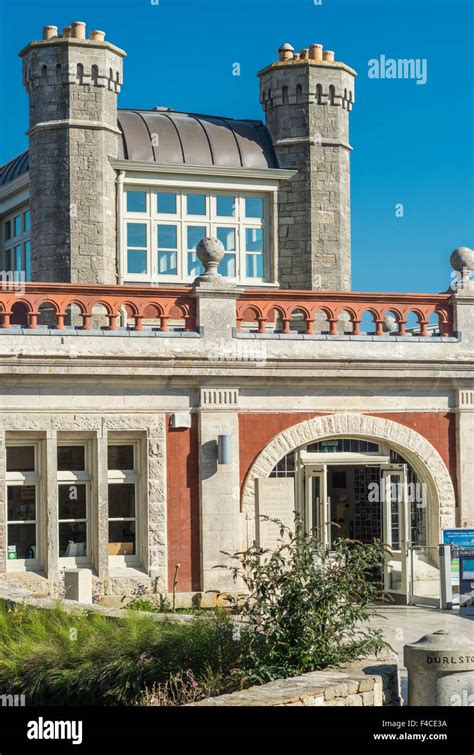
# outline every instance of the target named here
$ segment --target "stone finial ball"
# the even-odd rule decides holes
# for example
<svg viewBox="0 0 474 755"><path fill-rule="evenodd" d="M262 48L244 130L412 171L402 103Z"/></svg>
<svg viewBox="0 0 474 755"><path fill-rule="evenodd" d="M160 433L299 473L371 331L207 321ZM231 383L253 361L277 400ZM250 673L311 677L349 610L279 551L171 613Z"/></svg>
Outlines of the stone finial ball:
<svg viewBox="0 0 474 755"><path fill-rule="evenodd" d="M453 269L456 271L462 272L463 268L468 268L470 270L474 270L474 250L466 247L460 247L455 249L452 253L450 257L450 263Z"/></svg>
<svg viewBox="0 0 474 755"><path fill-rule="evenodd" d="M199 259L205 268L207 269L210 264L214 263L213 267L218 264L223 258L225 251L224 247L221 241L213 237L206 237L200 240L196 248L196 252Z"/></svg>

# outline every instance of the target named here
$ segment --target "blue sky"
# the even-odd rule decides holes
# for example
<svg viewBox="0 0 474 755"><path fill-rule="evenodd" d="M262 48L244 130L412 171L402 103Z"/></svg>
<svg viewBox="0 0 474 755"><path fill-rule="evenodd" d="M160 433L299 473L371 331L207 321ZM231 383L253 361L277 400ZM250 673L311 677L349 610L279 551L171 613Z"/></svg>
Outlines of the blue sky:
<svg viewBox="0 0 474 755"><path fill-rule="evenodd" d="M287 40L298 50L317 42L357 70L355 106L351 116L352 170L352 236L353 290L444 291L450 284L449 253L458 245L474 246L474 138L473 99L474 57L472 46L474 4L471 0L407 0L207 0L34 0L0 0L0 82L3 106L0 127L0 164L27 147L28 100L21 83L21 62L16 53L30 40L40 38L43 24L64 26L75 20L87 21L88 29L104 29L107 39L128 51L119 106L149 108L164 104L175 109L261 119L256 72L276 58L276 48ZM381 57L427 59L427 84L418 86L415 80L371 79L368 75L368 60ZM233 76L233 63L240 63L240 76ZM403 204L403 217L396 217L396 204Z"/></svg>

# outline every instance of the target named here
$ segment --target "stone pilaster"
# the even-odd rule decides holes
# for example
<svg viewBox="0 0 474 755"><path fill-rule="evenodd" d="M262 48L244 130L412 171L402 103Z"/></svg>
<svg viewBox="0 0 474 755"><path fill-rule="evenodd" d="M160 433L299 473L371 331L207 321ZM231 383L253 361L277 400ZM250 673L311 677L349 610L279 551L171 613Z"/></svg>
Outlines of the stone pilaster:
<svg viewBox="0 0 474 755"><path fill-rule="evenodd" d="M108 438L106 429L97 432L95 447L96 451L94 461L95 475L97 482L97 505L93 510L94 515L92 520L94 536L93 549L93 563L98 577L101 581L107 579L109 573L108 536L108 459L107 448Z"/></svg>
<svg viewBox="0 0 474 755"><path fill-rule="evenodd" d="M41 539L46 543L46 553L43 549L42 561L43 568L48 579L52 581L58 579L59 573L59 543L58 520L58 493L57 470L57 430L48 428L45 435L45 444L44 476L43 485L46 516L41 518L41 523L45 523L46 537Z"/></svg>
<svg viewBox="0 0 474 755"><path fill-rule="evenodd" d="M144 559L149 576L157 581L157 588L159 592L168 592L168 549L167 516L166 465L166 416L162 415L154 418L150 422L148 430L147 451L148 460L146 474L142 474L142 482L144 490L148 489L148 502L146 518L146 537Z"/></svg>
<svg viewBox="0 0 474 755"><path fill-rule="evenodd" d="M205 596L206 590L230 591L236 589L230 573L226 568L216 568L231 561L223 554L239 551L241 543L240 529L241 521L239 506L239 450L238 417L237 412L217 411L200 411L200 505L202 583L203 601L212 601L213 596ZM231 435L231 461L227 464L219 464L217 456L217 438L221 435Z"/></svg>
<svg viewBox="0 0 474 755"><path fill-rule="evenodd" d="M456 441L457 475L459 510L459 517L458 526L474 528L474 477L473 473L474 457L474 390L462 390L457 391Z"/></svg>
<svg viewBox="0 0 474 755"><path fill-rule="evenodd" d="M5 484L6 466L5 433L2 427L0 430L0 574L6 572L6 556L7 536L6 513L6 502L5 498L6 492L6 482Z"/></svg>

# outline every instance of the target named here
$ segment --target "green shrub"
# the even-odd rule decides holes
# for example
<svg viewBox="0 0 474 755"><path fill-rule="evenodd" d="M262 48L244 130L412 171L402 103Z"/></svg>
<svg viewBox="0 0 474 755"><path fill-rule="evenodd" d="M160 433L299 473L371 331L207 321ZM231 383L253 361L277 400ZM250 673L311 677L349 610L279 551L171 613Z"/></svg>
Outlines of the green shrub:
<svg viewBox="0 0 474 755"><path fill-rule="evenodd" d="M166 683L170 677L190 669L197 680L209 678L210 673L227 681L239 660L239 647L232 637L232 626L229 619L221 613L210 618L197 618L192 623L158 622L152 617L131 613L122 620L110 619L92 612L65 612L59 604L51 610L41 610L28 607L0 608L0 691L26 695L28 704L130 704L139 698L147 688Z"/></svg>
<svg viewBox="0 0 474 755"><path fill-rule="evenodd" d="M271 520L280 526L280 539L278 547L271 553L254 545L246 551L232 555L236 562L231 568L234 578L245 583L248 592L236 598L228 596L229 600L247 622L241 638L243 666L250 680L255 683L311 671L363 657L378 652L385 644L382 639L382 632L362 625L369 617L368 604L375 598L377 589L372 576L382 566L384 554L381 544L368 545L340 538L331 553L323 548L312 534L306 534L299 519L293 532L275 520Z"/></svg>

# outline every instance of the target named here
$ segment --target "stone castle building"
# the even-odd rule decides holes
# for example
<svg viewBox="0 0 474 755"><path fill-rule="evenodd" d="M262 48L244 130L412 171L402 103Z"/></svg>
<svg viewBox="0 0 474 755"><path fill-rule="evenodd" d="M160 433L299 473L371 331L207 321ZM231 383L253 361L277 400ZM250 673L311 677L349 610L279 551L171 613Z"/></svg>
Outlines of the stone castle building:
<svg viewBox="0 0 474 755"><path fill-rule="evenodd" d="M60 32L51 26L22 50L23 82L29 98L28 149L0 170L0 211L3 281L0 297L0 583L24 584L40 592L56 592L66 567L92 568L97 593L118 597L142 584L159 593L170 593L176 583L178 603L213 602L217 591L234 589L222 552L236 551L256 540L271 547L276 533L259 515L276 516L291 525L295 509L328 547L339 533L368 542L381 538L390 549L383 576L385 589L400 601L435 600L438 587L438 548L444 527L474 527L474 294L471 281L474 253L462 247L451 256L456 279L448 291L437 295L351 292L349 119L354 103L355 72L316 43L296 54L288 43L258 75L265 122L160 109L118 109L125 52L78 21Z"/></svg>

